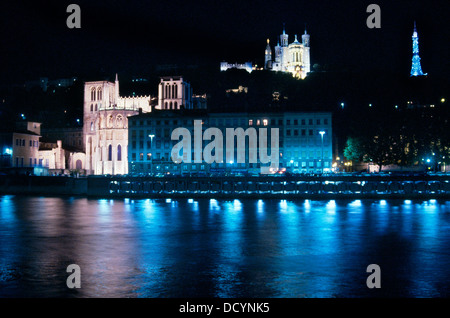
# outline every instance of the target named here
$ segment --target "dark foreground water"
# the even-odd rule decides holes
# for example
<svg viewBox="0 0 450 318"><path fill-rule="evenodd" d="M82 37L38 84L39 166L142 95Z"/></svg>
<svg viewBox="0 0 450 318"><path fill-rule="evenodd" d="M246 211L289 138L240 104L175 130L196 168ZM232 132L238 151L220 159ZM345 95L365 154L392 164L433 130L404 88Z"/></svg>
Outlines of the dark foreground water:
<svg viewBox="0 0 450 318"><path fill-rule="evenodd" d="M369 200L339 201L233 200L127 200L92 200L81 198L61 198L0 196L0 297L284 297L450 297L450 201ZM67 274L66 269L69 264L78 264L81 269L81 289L71 290L66 285ZM366 285L367 274L366 269L369 264L378 264L381 269L381 289L369 289Z"/></svg>

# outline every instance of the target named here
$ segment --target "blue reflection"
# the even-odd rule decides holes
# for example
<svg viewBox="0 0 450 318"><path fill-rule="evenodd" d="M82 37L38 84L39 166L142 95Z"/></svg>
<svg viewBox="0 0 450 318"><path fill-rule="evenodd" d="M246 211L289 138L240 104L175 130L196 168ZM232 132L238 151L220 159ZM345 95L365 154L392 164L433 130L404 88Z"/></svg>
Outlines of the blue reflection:
<svg viewBox="0 0 450 318"><path fill-rule="evenodd" d="M380 289L378 296L417 297L431 295L441 297L450 297L450 288L445 283L450 274L448 247L450 243L450 202L437 200L323 200L241 200L191 199L93 200L79 199L23 198L0 196L0 296L71 296L70 292L60 288L61 275L57 263L76 262L84 269L84 286L79 292L80 297L255 297L370 297L374 295L357 277L360 268L365 269L369 261L388 260L392 275L399 274L399 285L391 282L391 289ZM401 212L410 211L415 213L386 213L397 208ZM22 273L38 272L40 277Z"/></svg>
<svg viewBox="0 0 450 318"><path fill-rule="evenodd" d="M328 201L326 205L326 209L327 213L334 214L335 214L336 210L336 204L335 200L332 200Z"/></svg>
<svg viewBox="0 0 450 318"><path fill-rule="evenodd" d="M212 211L220 211L220 207L217 200L215 199L210 199L209 202L209 210Z"/></svg>
<svg viewBox="0 0 450 318"><path fill-rule="evenodd" d="M310 200L306 199L304 202L304 208L306 213L309 213L311 210L311 205Z"/></svg>
<svg viewBox="0 0 450 318"><path fill-rule="evenodd" d="M264 211L264 201L260 199L257 202L257 213L263 213Z"/></svg>
<svg viewBox="0 0 450 318"><path fill-rule="evenodd" d="M15 210L15 206L12 200L14 196L10 195L5 195L1 197L0 198L0 218L2 221L2 223L9 223L15 220L16 218L15 213L14 215Z"/></svg>

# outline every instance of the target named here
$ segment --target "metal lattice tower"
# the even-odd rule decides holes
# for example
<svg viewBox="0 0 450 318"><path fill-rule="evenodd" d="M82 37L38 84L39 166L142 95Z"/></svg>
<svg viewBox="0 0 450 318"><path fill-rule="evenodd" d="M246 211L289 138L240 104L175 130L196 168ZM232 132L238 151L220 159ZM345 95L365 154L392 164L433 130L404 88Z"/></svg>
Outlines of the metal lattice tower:
<svg viewBox="0 0 450 318"><path fill-rule="evenodd" d="M414 30L412 38L413 44L413 51L412 64L410 76L422 76L427 75L425 72L425 75L422 71L420 60L421 60L419 54L419 45L418 34L416 28L416 24L414 21Z"/></svg>

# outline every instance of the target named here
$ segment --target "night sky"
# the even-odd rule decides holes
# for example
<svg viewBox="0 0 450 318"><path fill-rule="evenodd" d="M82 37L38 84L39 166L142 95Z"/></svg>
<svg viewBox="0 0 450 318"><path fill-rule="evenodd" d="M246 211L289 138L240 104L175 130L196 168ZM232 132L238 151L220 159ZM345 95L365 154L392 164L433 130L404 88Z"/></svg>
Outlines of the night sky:
<svg viewBox="0 0 450 318"><path fill-rule="evenodd" d="M435 76L445 76L450 72L449 55L449 33L450 1L372 1L325 1L321 0L299 1L180 1L176 0L152 1L133 0L121 1L59 1L2 1L0 8L0 46L1 84L22 83L45 75L49 79L103 73L107 74L126 73L131 75L144 76L159 64L177 64L184 65L210 63L219 67L219 61L262 63L267 37L271 39L272 49L285 23L290 42L294 41L294 34L302 35L306 24L311 38L311 64L327 65L359 71L409 73L411 60L411 40L414 19L418 28L423 71ZM81 29L68 29L66 25L66 8L69 3L77 3L81 8ZM366 25L366 8L371 2L381 6L381 29L368 29Z"/></svg>

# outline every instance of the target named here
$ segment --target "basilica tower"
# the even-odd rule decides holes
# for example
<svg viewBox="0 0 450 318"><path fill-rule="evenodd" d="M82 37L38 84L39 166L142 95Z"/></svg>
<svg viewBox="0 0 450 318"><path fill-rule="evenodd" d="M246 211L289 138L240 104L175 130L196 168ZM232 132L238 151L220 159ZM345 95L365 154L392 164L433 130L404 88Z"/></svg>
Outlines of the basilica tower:
<svg viewBox="0 0 450 318"><path fill-rule="evenodd" d="M265 51L265 60L264 69L266 69L267 70L272 68L272 51L269 43L270 41L271 40L267 39L267 45Z"/></svg>

